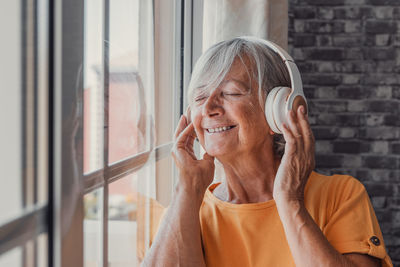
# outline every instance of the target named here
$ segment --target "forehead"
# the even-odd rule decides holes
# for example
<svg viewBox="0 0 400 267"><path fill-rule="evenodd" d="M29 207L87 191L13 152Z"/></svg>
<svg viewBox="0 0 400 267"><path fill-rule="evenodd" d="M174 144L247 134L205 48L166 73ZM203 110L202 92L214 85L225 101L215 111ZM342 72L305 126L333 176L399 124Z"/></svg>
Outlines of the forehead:
<svg viewBox="0 0 400 267"><path fill-rule="evenodd" d="M244 83L246 86L251 87L250 84L251 80L252 66L250 59L246 56L242 56L242 60L238 57L233 61L232 66L230 70L227 74L224 80L235 80Z"/></svg>
<svg viewBox="0 0 400 267"><path fill-rule="evenodd" d="M198 92L203 92L215 89L224 85L228 83L234 83L250 91L252 88L256 88L253 83L255 79L252 79L252 65L250 61L247 56L242 56L242 58L236 57L231 66L229 70L225 76L220 82L218 86L210 84L206 85L207 84L201 85L194 90Z"/></svg>

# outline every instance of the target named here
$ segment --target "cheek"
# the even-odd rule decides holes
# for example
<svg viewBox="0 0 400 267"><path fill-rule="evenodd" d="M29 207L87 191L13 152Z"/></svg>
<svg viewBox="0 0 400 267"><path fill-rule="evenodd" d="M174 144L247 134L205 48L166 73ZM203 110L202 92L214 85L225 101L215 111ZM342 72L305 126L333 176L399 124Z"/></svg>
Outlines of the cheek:
<svg viewBox="0 0 400 267"><path fill-rule="evenodd" d="M246 134L247 135L253 136L254 135L259 136L266 132L268 132L268 125L265 117L264 112L258 103L249 102L246 107L242 106L244 123L242 127Z"/></svg>
<svg viewBox="0 0 400 267"><path fill-rule="evenodd" d="M200 135L202 130L201 125L201 117L198 113L197 110L193 110L191 113L191 120L194 126L196 134L199 135Z"/></svg>
<svg viewBox="0 0 400 267"><path fill-rule="evenodd" d="M264 113L258 103L254 103L250 101L244 105L240 106L242 107L238 107L241 109L243 118L247 121L249 125L257 125L261 123L263 123L264 117Z"/></svg>

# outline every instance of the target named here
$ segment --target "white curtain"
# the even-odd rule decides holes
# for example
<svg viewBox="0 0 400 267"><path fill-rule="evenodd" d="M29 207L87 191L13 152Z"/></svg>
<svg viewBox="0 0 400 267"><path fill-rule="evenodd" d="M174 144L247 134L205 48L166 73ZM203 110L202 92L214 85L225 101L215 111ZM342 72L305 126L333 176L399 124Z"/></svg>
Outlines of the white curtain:
<svg viewBox="0 0 400 267"><path fill-rule="evenodd" d="M285 49L287 48L288 30L288 0L204 0L203 38L203 52L213 44L220 41L243 35L251 35L270 40L276 43Z"/></svg>

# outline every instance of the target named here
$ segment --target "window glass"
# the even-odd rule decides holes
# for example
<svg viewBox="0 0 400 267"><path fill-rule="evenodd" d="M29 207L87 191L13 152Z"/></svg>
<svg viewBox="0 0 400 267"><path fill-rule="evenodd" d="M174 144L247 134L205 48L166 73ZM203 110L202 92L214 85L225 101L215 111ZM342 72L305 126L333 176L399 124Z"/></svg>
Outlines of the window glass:
<svg viewBox="0 0 400 267"><path fill-rule="evenodd" d="M137 217L137 208L138 200L137 183L138 175L135 173L126 176L109 185L109 221L108 226L109 246L108 250L110 266L138 266L136 251Z"/></svg>
<svg viewBox="0 0 400 267"><path fill-rule="evenodd" d="M45 266L49 266L48 263L48 254L49 250L48 243L48 234L46 233L42 233L37 239L37 264L38 267Z"/></svg>
<svg viewBox="0 0 400 267"><path fill-rule="evenodd" d="M158 202L164 206L169 206L172 196L174 181L173 176L174 172L173 168L174 164L173 158L169 155L157 161L156 166L156 198Z"/></svg>
<svg viewBox="0 0 400 267"><path fill-rule="evenodd" d="M104 114L103 101L104 95L103 87L104 82L103 75L103 22L104 18L103 1L93 0L85 0L84 27L84 90L83 94L84 102L84 173L95 171L103 167L103 154Z"/></svg>
<svg viewBox="0 0 400 267"><path fill-rule="evenodd" d="M22 64L22 42L21 38L22 32L21 5L20 1L0 1L0 31L2 35L0 54L1 61L0 66L0 78L2 85L0 92L0 104L3 112L0 113L0 123L2 126L0 133L0 168L2 172L0 181L3 186L0 186L0 223L13 217L21 213L23 202L22 190L23 186L22 179L22 110L21 106L22 102Z"/></svg>
<svg viewBox="0 0 400 267"><path fill-rule="evenodd" d="M24 245L24 247L22 250L22 263L21 265L25 267L36 266L43 267L48 265L48 234L46 233L42 233L35 239L27 241Z"/></svg>
<svg viewBox="0 0 400 267"><path fill-rule="evenodd" d="M149 245L150 235L155 233L157 220L162 211L162 207L155 199L155 187L151 177L154 177L154 163L148 163L143 168L136 172L128 175L114 182L109 185L109 206L108 239L109 245L108 249L110 266L138 266L144 256L146 249ZM155 162L151 159L150 162Z"/></svg>
<svg viewBox="0 0 400 267"><path fill-rule="evenodd" d="M11 267L9 266L18 267L22 267L22 251L23 251L22 247L17 247L9 251L4 254L0 255L0 267Z"/></svg>
<svg viewBox="0 0 400 267"><path fill-rule="evenodd" d="M142 78L139 72L139 0L116 0L110 2L110 20L109 83L109 163L111 164L129 157L144 151L149 150L149 116L146 104L145 90L143 86Z"/></svg>
<svg viewBox="0 0 400 267"><path fill-rule="evenodd" d="M84 267L100 267L102 260L102 218L103 214L102 210L103 204L103 189L101 188L89 193L84 195L84 209L85 213L84 224Z"/></svg>

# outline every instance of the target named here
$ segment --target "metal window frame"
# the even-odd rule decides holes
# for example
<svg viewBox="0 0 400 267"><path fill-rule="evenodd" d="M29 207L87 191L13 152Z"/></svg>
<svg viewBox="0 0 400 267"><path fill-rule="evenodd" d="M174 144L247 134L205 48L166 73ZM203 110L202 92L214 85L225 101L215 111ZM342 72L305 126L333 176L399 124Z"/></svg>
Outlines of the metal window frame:
<svg viewBox="0 0 400 267"><path fill-rule="evenodd" d="M184 2L184 11L183 18L184 22L183 29L183 52L184 50L183 61L183 107L188 106L187 99L187 89L189 84L192 71L197 60L202 53L203 13L203 0L188 0Z"/></svg>
<svg viewBox="0 0 400 267"><path fill-rule="evenodd" d="M154 152L147 151L135 155L131 157L114 163L101 169L88 173L84 175L84 195L104 186L105 182L109 183L114 182L127 175L131 173L136 171L145 165L151 153L155 153L155 160L156 162L168 156L172 148L173 143L171 142L159 146L155 148Z"/></svg>
<svg viewBox="0 0 400 267"><path fill-rule="evenodd" d="M28 241L33 240L41 234L48 231L48 226L47 222L49 213L47 204L43 206L34 208L27 211L21 216L4 224L0 228L0 255L1 255L14 248L22 245L27 243Z"/></svg>
<svg viewBox="0 0 400 267"><path fill-rule="evenodd" d="M83 127L82 106L83 84L82 73L84 42L84 2L79 0L54 0L53 5L53 41L53 72L54 78L52 86L53 92L53 145L52 160L53 172L52 213L53 218L52 233L52 249L53 257L50 265L58 267L83 267L83 185L82 181L83 171Z"/></svg>

